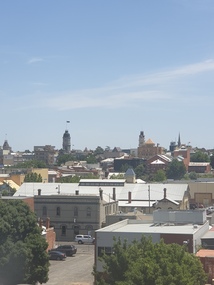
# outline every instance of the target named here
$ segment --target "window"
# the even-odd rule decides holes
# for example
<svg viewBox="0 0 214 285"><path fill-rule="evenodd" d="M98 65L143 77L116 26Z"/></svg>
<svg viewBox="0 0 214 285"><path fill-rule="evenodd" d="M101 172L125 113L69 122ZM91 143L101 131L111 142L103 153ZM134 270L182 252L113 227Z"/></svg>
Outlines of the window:
<svg viewBox="0 0 214 285"><path fill-rule="evenodd" d="M60 216L61 212L61 211L60 207L57 207L56 210L56 215L59 216Z"/></svg>
<svg viewBox="0 0 214 285"><path fill-rule="evenodd" d="M114 252L112 252L112 247L98 247L98 257L102 257L105 252L106 255L110 255Z"/></svg>
<svg viewBox="0 0 214 285"><path fill-rule="evenodd" d="M66 236L66 226L64 224L61 228L61 234L62 236Z"/></svg>
<svg viewBox="0 0 214 285"><path fill-rule="evenodd" d="M74 207L74 216L78 216L78 207Z"/></svg>
<svg viewBox="0 0 214 285"><path fill-rule="evenodd" d="M89 207L87 207L87 212L86 213L87 217L91 217L91 208Z"/></svg>
<svg viewBox="0 0 214 285"><path fill-rule="evenodd" d="M47 216L47 207L45 206L43 206L42 213L43 216Z"/></svg>

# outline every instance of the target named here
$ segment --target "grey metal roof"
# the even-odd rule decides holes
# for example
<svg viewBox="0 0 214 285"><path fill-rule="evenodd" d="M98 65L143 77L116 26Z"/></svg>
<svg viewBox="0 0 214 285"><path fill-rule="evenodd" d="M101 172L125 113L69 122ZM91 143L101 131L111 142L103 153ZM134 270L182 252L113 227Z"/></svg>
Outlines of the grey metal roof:
<svg viewBox="0 0 214 285"><path fill-rule="evenodd" d="M110 186L101 186L103 187L93 186L81 186L77 183L23 183L13 196L33 196L38 194L38 189L41 189L41 195L52 195L60 193L61 194L75 194L76 190L78 190L80 195L85 195L92 194L99 195L99 187L103 190L103 196L113 197L113 188L115 188L116 194L116 200L123 200L127 201L129 196L129 192L131 192L131 197L132 201L149 201L148 189L150 189L150 201L154 201L163 199L164 195L163 189L166 188L166 198L176 201L181 201L188 186L188 184L174 184L162 184L164 183L156 184L157 183L151 184L125 183L124 186L118 186L114 187Z"/></svg>
<svg viewBox="0 0 214 285"><path fill-rule="evenodd" d="M166 224L161 226L157 225L157 226L151 223L146 223L140 220L123 220L123 221L116 223L101 229L100 229L95 232L111 232L124 233L129 232L134 234L135 233L154 234L152 233L167 234L193 234L200 230L200 229L204 227L204 225L200 225L199 224L197 228L192 225L193 224L177 225Z"/></svg>

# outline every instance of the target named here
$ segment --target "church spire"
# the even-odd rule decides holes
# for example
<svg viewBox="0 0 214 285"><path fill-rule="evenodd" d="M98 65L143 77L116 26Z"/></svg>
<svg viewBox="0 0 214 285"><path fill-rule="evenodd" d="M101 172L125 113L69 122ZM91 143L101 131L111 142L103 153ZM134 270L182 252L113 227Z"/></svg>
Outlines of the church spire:
<svg viewBox="0 0 214 285"><path fill-rule="evenodd" d="M182 146L181 145L180 133L179 131L178 142L178 147Z"/></svg>

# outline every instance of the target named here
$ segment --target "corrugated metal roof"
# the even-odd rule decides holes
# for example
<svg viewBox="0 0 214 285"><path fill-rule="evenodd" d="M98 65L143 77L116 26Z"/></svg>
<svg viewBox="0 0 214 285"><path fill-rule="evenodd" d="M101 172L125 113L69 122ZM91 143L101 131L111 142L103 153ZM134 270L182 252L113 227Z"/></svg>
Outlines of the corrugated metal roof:
<svg viewBox="0 0 214 285"><path fill-rule="evenodd" d="M50 195L57 194L60 187L60 194L74 194L77 189L81 195L86 194L93 194L97 195L99 192L99 188L101 188L104 194L110 197L114 196L113 195L113 188L117 189L116 190L116 199L121 201L122 200L128 201L129 192L131 192L131 201L149 201L148 192L148 187L150 190L150 201L154 201L163 199L164 195L163 189L166 188L166 198L176 201L181 201L188 186L188 184L162 184L164 183L156 184L157 183L151 184L125 183L124 186L115 186L117 187L109 186L81 186L77 183L23 183L14 195L17 196L32 196L37 195L39 189L41 189L41 195ZM124 181L122 179L117 181ZM99 181L105 181L103 180L96 180ZM116 181L118 180L111 180Z"/></svg>

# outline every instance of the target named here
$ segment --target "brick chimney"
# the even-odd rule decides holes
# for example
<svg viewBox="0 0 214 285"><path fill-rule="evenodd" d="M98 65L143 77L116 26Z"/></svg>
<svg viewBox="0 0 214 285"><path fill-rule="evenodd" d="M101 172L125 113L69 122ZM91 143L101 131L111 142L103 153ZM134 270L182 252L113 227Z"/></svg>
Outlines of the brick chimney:
<svg viewBox="0 0 214 285"><path fill-rule="evenodd" d="M164 199L166 199L166 190L168 189L165 188L163 189L164 193Z"/></svg>
<svg viewBox="0 0 214 285"><path fill-rule="evenodd" d="M129 190L128 195L128 203L131 203L132 199L131 196L131 192Z"/></svg>

